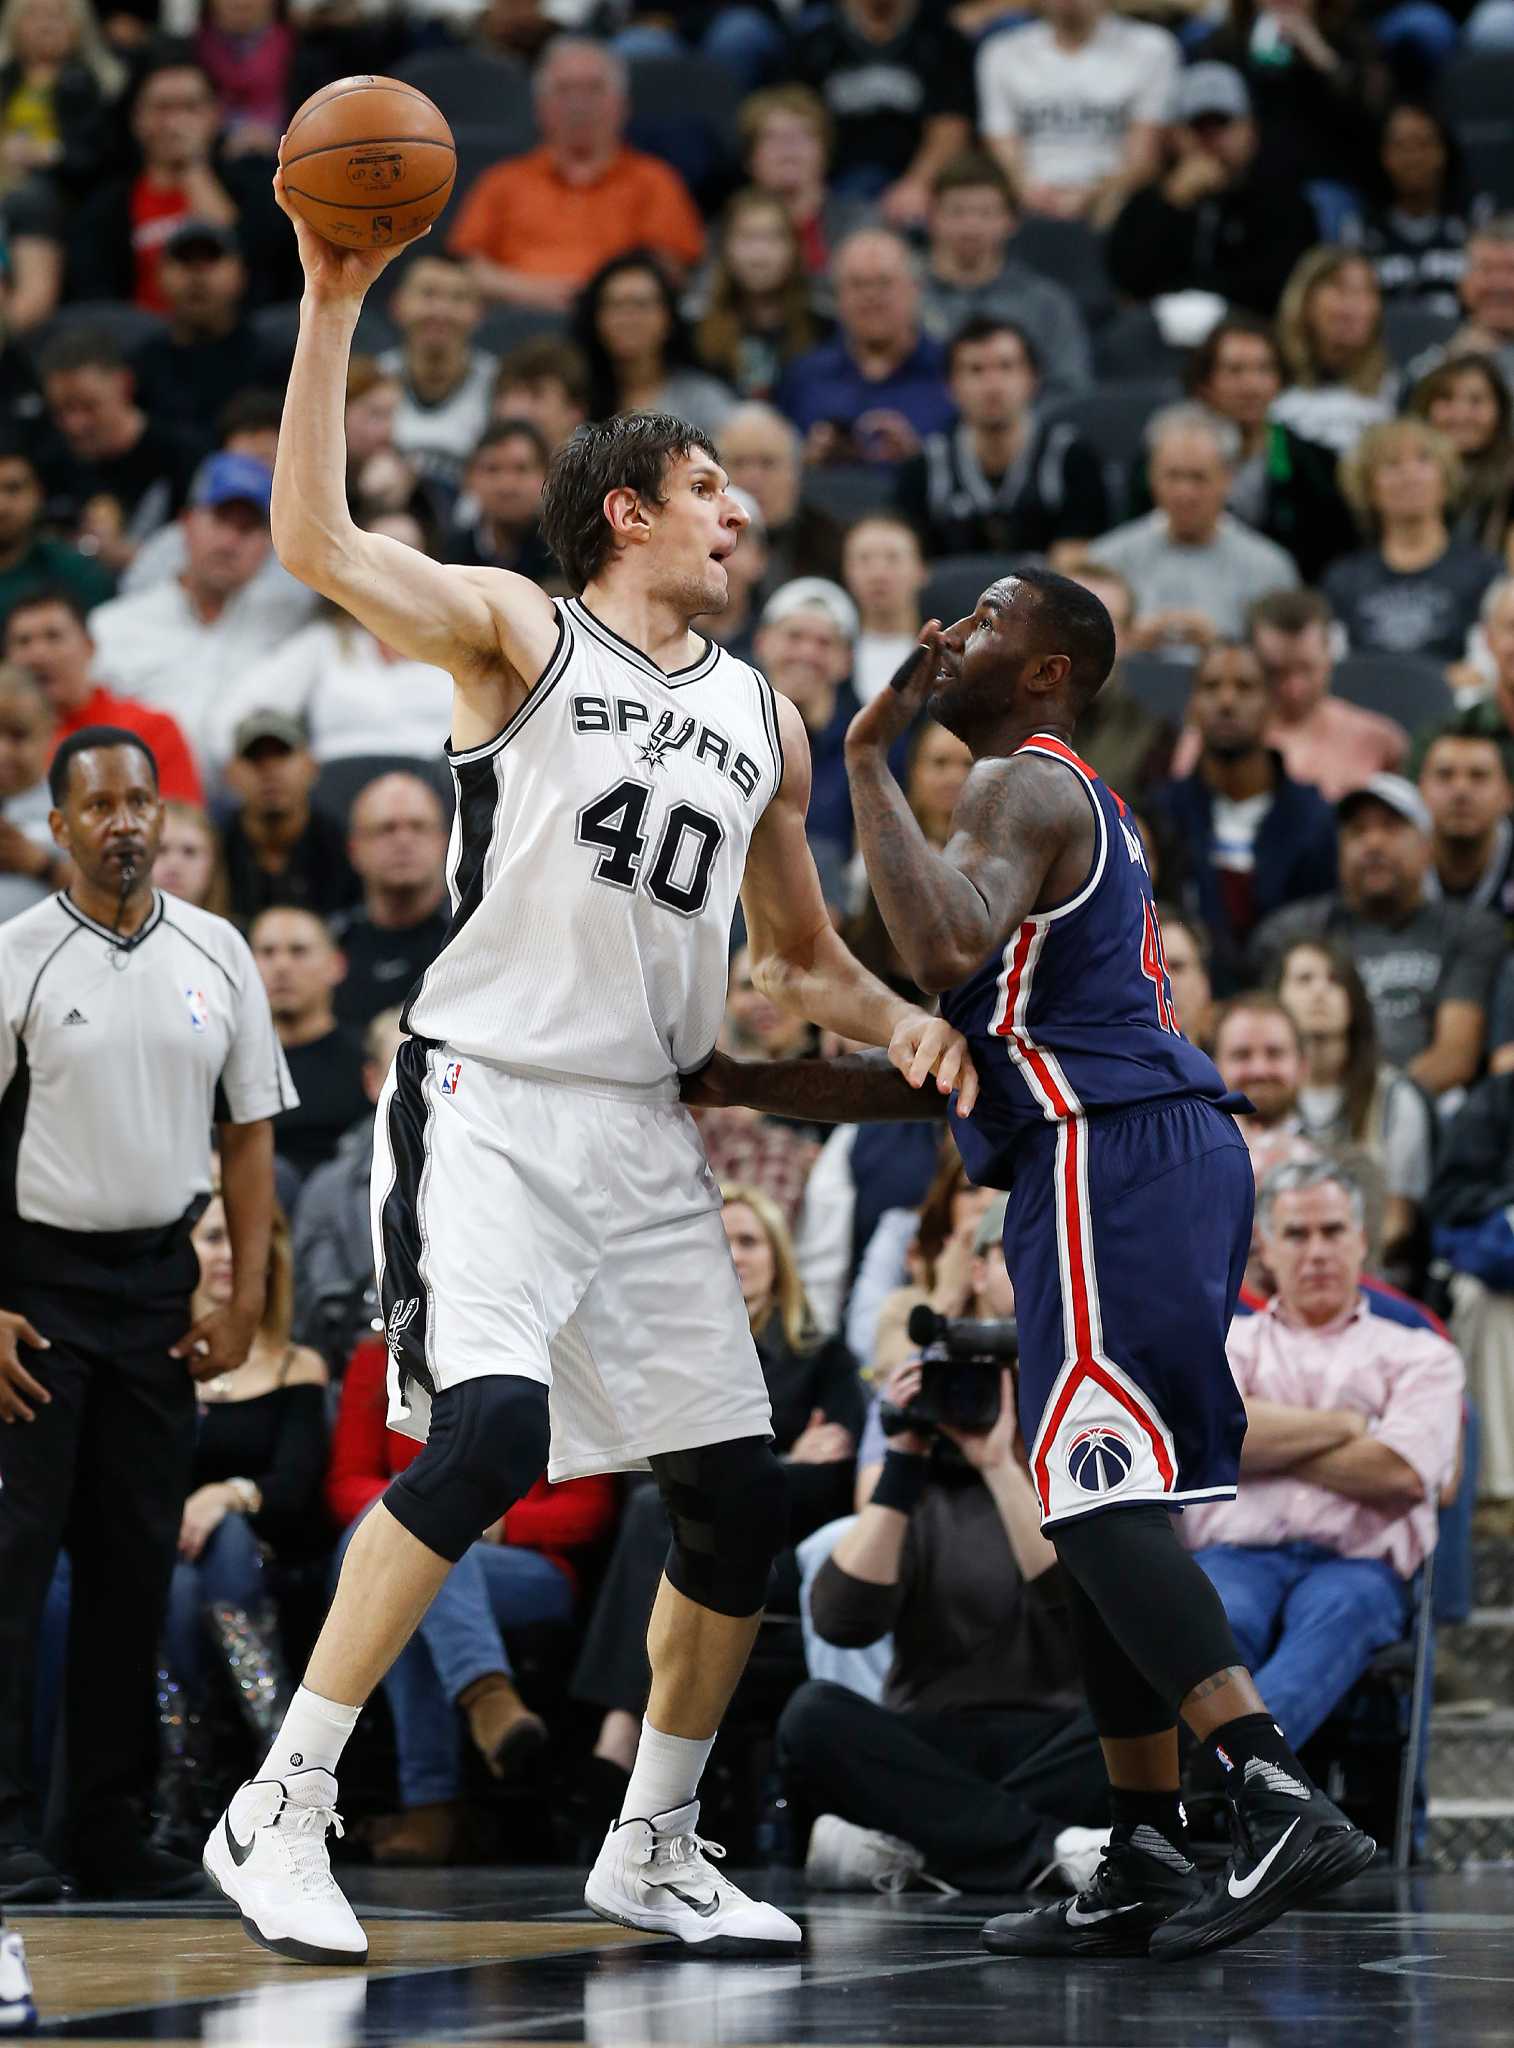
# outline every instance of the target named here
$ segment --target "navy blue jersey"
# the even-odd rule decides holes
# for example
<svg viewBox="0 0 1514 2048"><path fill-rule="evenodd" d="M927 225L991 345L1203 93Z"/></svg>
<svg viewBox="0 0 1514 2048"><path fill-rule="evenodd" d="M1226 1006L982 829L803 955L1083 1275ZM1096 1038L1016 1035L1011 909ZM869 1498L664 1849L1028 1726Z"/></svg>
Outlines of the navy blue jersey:
<svg viewBox="0 0 1514 2048"><path fill-rule="evenodd" d="M1073 898L1028 917L971 979L941 997L941 1012L968 1040L979 1077L979 1101L970 1119L951 1117L959 1150L974 1182L1009 1187L1013 1152L1030 1128L1090 1114L1177 1098L1226 1099L1225 1087L1213 1063L1179 1031L1140 833L1125 804L1067 744L1052 735L1036 734L1020 748L1061 762L1081 781L1094 815L1094 854L1087 879Z"/></svg>

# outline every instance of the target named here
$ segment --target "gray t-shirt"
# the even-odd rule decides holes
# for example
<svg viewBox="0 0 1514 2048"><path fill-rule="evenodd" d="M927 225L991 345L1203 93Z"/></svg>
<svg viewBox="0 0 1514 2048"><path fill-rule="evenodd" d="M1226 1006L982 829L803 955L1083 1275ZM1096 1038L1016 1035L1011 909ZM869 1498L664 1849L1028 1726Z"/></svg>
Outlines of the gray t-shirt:
<svg viewBox="0 0 1514 2048"><path fill-rule="evenodd" d="M1090 557L1123 573L1136 590L1138 615L1169 610L1196 610L1205 615L1224 638L1243 638L1249 605L1271 590L1297 588L1300 575L1291 557L1275 543L1246 529L1232 515L1222 515L1212 540L1205 546L1178 545L1169 538L1166 514L1158 510L1108 532L1091 545Z"/></svg>
<svg viewBox="0 0 1514 2048"><path fill-rule="evenodd" d="M1070 291L1012 259L986 284L969 287L946 283L927 269L922 281L922 320L927 332L942 343L949 341L969 319L982 316L1006 319L1025 332L1039 360L1040 392L1042 402L1087 390L1092 380L1091 347L1084 319Z"/></svg>
<svg viewBox="0 0 1514 2048"><path fill-rule="evenodd" d="M1502 568L1494 556L1465 542L1452 541L1440 558L1423 569L1408 573L1392 569L1375 549L1362 550L1336 560L1325 573L1321 589L1344 628L1352 651L1415 655L1446 661L1458 660L1465 651L1469 630L1476 623L1484 593Z"/></svg>
<svg viewBox="0 0 1514 2048"><path fill-rule="evenodd" d="M1280 910L1264 921L1253 939L1253 955L1259 963L1271 963L1295 940L1323 936L1341 939L1349 948L1372 1003L1383 1061L1403 1070L1432 1042L1438 1006L1447 1001L1473 1002L1488 1010L1505 948L1502 922L1490 913L1453 902L1425 901L1396 927L1360 916L1337 897L1315 898Z"/></svg>

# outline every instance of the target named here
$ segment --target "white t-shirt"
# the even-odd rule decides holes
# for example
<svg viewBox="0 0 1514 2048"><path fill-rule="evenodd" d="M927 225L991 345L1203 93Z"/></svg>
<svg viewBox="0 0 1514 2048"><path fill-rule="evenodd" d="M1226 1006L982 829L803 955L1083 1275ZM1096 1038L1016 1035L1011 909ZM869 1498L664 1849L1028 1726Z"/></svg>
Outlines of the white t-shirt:
<svg viewBox="0 0 1514 2048"><path fill-rule="evenodd" d="M1216 794L1213 803L1213 865L1234 873L1251 873L1255 865L1255 842L1264 820L1274 801L1274 792L1269 790L1245 799L1232 799Z"/></svg>
<svg viewBox="0 0 1514 2048"><path fill-rule="evenodd" d="M1015 138L1021 143L1025 177L1029 183L1082 187L1112 175L1121 167L1127 132L1134 123L1159 123L1167 119L1181 63L1179 45L1167 29L1106 15L1086 44L1076 51L1059 46L1050 26L1039 21L989 38L976 60L980 119L985 136Z"/></svg>
<svg viewBox="0 0 1514 2048"><path fill-rule="evenodd" d="M329 618L310 624L236 679L217 706L210 741L217 760L227 758L235 725L251 712L275 709L303 718L317 763L379 753L437 760L450 733L454 682L446 670L419 661L386 659L373 635L356 624Z"/></svg>
<svg viewBox="0 0 1514 2048"><path fill-rule="evenodd" d="M862 632L854 647L852 684L860 705L867 705L886 688L892 676L917 642L918 636L913 634L890 635Z"/></svg>
<svg viewBox="0 0 1514 2048"><path fill-rule="evenodd" d="M406 378L403 349L396 346L379 355L380 368L401 380L403 395L393 432L394 446L416 458L426 474L456 484L489 420L491 395L500 359L484 350L471 351L468 370L459 386L442 401L427 404L419 399Z"/></svg>

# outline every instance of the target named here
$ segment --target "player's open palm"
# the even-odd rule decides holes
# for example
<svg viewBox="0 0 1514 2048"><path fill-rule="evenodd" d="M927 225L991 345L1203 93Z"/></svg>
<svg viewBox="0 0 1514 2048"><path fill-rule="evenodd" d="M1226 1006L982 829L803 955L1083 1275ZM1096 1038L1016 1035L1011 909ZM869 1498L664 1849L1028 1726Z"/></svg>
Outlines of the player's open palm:
<svg viewBox="0 0 1514 2048"><path fill-rule="evenodd" d="M942 1018L923 1011L912 1011L896 1026L888 1048L889 1061L918 1090L933 1074L940 1093L958 1092L957 1114L970 1115L978 1097L978 1076L964 1037Z"/></svg>
<svg viewBox="0 0 1514 2048"><path fill-rule="evenodd" d="M21 1361L18 1347L25 1345L35 1350L45 1350L50 1346L23 1314L0 1311L0 1421L7 1423L35 1420L35 1405L47 1405L52 1398L47 1389Z"/></svg>
<svg viewBox="0 0 1514 2048"><path fill-rule="evenodd" d="M275 174L273 182L274 198L294 227L307 288L317 298L333 303L344 301L360 302L387 264L420 237L385 247L359 249L340 246L317 232L294 210L285 187L282 167Z"/></svg>

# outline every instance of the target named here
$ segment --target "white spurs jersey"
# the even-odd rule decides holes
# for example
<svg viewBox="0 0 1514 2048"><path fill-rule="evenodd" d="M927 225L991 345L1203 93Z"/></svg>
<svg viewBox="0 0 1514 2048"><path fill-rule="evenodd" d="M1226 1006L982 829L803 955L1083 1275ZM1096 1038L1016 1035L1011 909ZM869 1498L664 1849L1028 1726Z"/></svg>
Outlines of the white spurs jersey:
<svg viewBox="0 0 1514 2048"><path fill-rule="evenodd" d="M695 662L669 676L575 600L557 600L558 643L538 685L504 730L486 745L450 755L458 799L447 863L453 918L447 941L407 1003L405 1028L458 1054L552 1074L671 1091L677 1075L702 1065L714 1046L727 999L729 936L752 830L782 778L782 752L773 689L764 676L711 642Z"/></svg>

